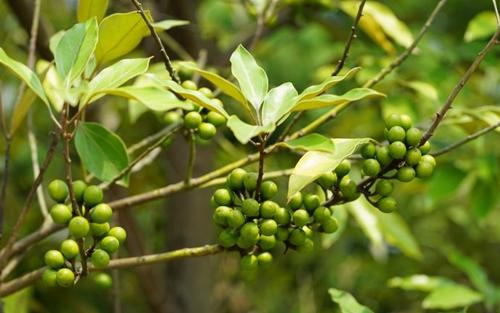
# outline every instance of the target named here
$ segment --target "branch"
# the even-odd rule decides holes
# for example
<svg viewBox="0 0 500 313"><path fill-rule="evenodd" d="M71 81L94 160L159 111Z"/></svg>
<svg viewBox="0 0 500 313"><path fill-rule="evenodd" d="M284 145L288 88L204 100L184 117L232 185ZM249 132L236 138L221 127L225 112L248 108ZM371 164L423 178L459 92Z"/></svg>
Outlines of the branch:
<svg viewBox="0 0 500 313"><path fill-rule="evenodd" d="M289 168L291 169L273 171L264 173L263 179L267 179L276 178L285 176L289 176L292 174L293 168ZM199 186L199 188L206 188L219 185L222 185L226 183L226 177L219 177L221 178L217 178L210 181L205 184Z"/></svg>
<svg viewBox="0 0 500 313"><path fill-rule="evenodd" d="M267 141L263 137L258 145L259 160L258 167L258 174L256 187L255 194L255 198L259 200L261 199L261 194L260 189L261 191L261 186L264 174L264 170L265 150L265 142Z"/></svg>
<svg viewBox="0 0 500 313"><path fill-rule="evenodd" d="M251 42L249 46L249 51L253 51L261 38L265 28L265 24L267 20L273 12L279 0L272 0L264 10L259 15L257 21L257 27Z"/></svg>
<svg viewBox="0 0 500 313"><path fill-rule="evenodd" d="M338 62L334 70L331 75L332 76L336 76L342 69L349 55L349 51L353 41L357 38L356 31L357 26L360 20L363 15L362 13L366 0L362 0L360 3L357 13L356 17L352 26L351 27L351 31L348 39L345 45L343 53L341 58Z"/></svg>
<svg viewBox="0 0 500 313"><path fill-rule="evenodd" d="M195 134L191 131L190 131L188 135L189 137L189 149L190 147L189 153L188 162L186 171L185 184L189 185L192 178L193 171L194 167L196 150Z"/></svg>

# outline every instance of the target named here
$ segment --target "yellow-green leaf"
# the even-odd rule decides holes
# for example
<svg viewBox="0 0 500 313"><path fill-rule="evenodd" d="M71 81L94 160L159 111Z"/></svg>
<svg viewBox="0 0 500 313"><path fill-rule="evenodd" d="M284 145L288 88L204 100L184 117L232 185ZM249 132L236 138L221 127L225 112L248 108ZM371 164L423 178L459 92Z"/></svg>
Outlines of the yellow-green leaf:
<svg viewBox="0 0 500 313"><path fill-rule="evenodd" d="M349 293L345 291L332 288L328 290L332 300L334 302L339 306L341 313L372 313L374 312L367 307L362 305Z"/></svg>
<svg viewBox="0 0 500 313"><path fill-rule="evenodd" d="M250 139L258 135L266 133L270 133L275 129L273 124L261 126L248 124L240 120L236 115L232 115L228 120L227 125L232 131L236 138L243 144L249 143Z"/></svg>
<svg viewBox="0 0 500 313"><path fill-rule="evenodd" d="M335 145L331 139L317 133L313 133L300 138L284 142L278 143L278 145L294 150L317 151L329 152L333 152Z"/></svg>
<svg viewBox="0 0 500 313"><path fill-rule="evenodd" d="M293 109L293 111L300 111L339 105L356 101L370 97L380 97L385 95L372 89L366 88L355 88L340 96L330 94L326 94L318 96L314 98L309 99L305 99L297 103Z"/></svg>
<svg viewBox="0 0 500 313"><path fill-rule="evenodd" d="M261 113L261 120L263 125L273 124L278 125L286 118L282 118L291 112L291 110L297 101L298 94L293 84L288 82L281 85L270 90L266 96L263 103Z"/></svg>
<svg viewBox="0 0 500 313"><path fill-rule="evenodd" d="M156 22L152 25L157 29L164 30L168 30L175 27L187 25L189 24L189 21L183 20L172 20L168 19L170 20L165 20L157 22Z"/></svg>
<svg viewBox="0 0 500 313"><path fill-rule="evenodd" d="M31 106L37 97L35 93L30 89L25 89L21 97L17 103L13 112L12 117L11 127L10 134L14 134L19 127L23 121Z"/></svg>
<svg viewBox="0 0 500 313"><path fill-rule="evenodd" d="M491 11L486 11L478 14L469 22L466 31L464 35L464 39L467 43L474 40L486 38L490 36L496 31L497 23L495 13Z"/></svg>
<svg viewBox="0 0 500 313"><path fill-rule="evenodd" d="M424 309L436 309L447 310L455 308L466 307L482 301L483 301L483 296L479 293L466 286L458 284L450 284L437 288L428 295L424 300L422 304Z"/></svg>
<svg viewBox="0 0 500 313"><path fill-rule="evenodd" d="M96 17L98 22L102 20L105 15L108 5L109 0L79 0L78 3L77 14L77 18L79 22L83 22L89 19L89 18Z"/></svg>
<svg viewBox="0 0 500 313"><path fill-rule="evenodd" d="M311 86L305 89L299 96L299 100L310 99L315 97L327 91L337 84L343 81L352 77L361 69L359 66L348 71L345 75L339 76L330 76L320 84Z"/></svg>

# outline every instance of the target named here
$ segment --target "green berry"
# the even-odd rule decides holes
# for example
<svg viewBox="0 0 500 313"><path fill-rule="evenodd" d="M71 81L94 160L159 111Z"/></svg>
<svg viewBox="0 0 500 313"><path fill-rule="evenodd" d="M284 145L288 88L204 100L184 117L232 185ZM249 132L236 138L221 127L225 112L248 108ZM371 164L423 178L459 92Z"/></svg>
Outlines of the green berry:
<svg viewBox="0 0 500 313"><path fill-rule="evenodd" d="M377 160L373 159L366 159L363 163L363 172L368 176L374 177L378 175L380 173L381 169L380 163Z"/></svg>
<svg viewBox="0 0 500 313"><path fill-rule="evenodd" d="M303 245L298 248L298 251L301 253L311 253L313 250L314 252L314 242L312 239L308 238L307 237Z"/></svg>
<svg viewBox="0 0 500 313"><path fill-rule="evenodd" d="M243 200L242 205L241 207L244 214L250 217L255 217L259 216L260 209L260 205L259 202L254 199L250 198L246 198L248 199Z"/></svg>
<svg viewBox="0 0 500 313"><path fill-rule="evenodd" d="M205 140L209 140L213 138L216 134L216 127L210 123L201 123L199 126L198 131L199 137Z"/></svg>
<svg viewBox="0 0 500 313"><path fill-rule="evenodd" d="M321 228L324 233L332 233L338 230L338 223L336 219L332 216L328 217L330 218L325 218L321 223Z"/></svg>
<svg viewBox="0 0 500 313"><path fill-rule="evenodd" d="M383 196L387 196L392 193L393 189L393 185L391 181L387 180L379 180L376 185L376 189L375 190L377 194Z"/></svg>
<svg viewBox="0 0 500 313"><path fill-rule="evenodd" d="M56 271L52 269L47 269L43 272L42 277L42 281L45 286L50 287L56 287L57 285L57 271Z"/></svg>
<svg viewBox="0 0 500 313"><path fill-rule="evenodd" d="M355 182L351 180L349 176L345 176L345 178L344 176L340 182L339 187L340 191L341 190L342 194L347 200L351 201L357 199L360 195L359 191L357 190L357 186Z"/></svg>
<svg viewBox="0 0 500 313"><path fill-rule="evenodd" d="M308 211L312 211L315 209L320 206L321 203L319 198L317 195L313 194L306 194L304 197L303 204L304 202L304 206Z"/></svg>
<svg viewBox="0 0 500 313"><path fill-rule="evenodd" d="M376 148L374 144L372 143L367 143L363 145L360 152L363 158L367 159L368 158L372 158L374 157L376 152Z"/></svg>
<svg viewBox="0 0 500 313"><path fill-rule="evenodd" d="M237 240L236 243L236 245L240 248L245 250L250 248L254 246L258 241L258 237L247 239L249 238L244 238L240 236Z"/></svg>
<svg viewBox="0 0 500 313"><path fill-rule="evenodd" d="M435 167L436 165L436 161L434 157L430 155L424 155L421 159L422 162L427 162L431 164Z"/></svg>
<svg viewBox="0 0 500 313"><path fill-rule="evenodd" d="M331 211L327 207L321 206L315 210L313 215L315 222L319 222L320 223L331 216Z"/></svg>
<svg viewBox="0 0 500 313"><path fill-rule="evenodd" d="M412 120L410 116L406 114L402 114L401 116L400 114L400 121L399 125L405 129L406 130L408 130L412 125Z"/></svg>
<svg viewBox="0 0 500 313"><path fill-rule="evenodd" d="M385 123L387 128L389 129L395 126L400 126L401 122L401 116L395 113L392 113L385 118Z"/></svg>
<svg viewBox="0 0 500 313"><path fill-rule="evenodd" d="M258 176L257 173L255 173L251 172L246 174L243 181L244 187L247 191L251 192L255 190L257 185Z"/></svg>
<svg viewBox="0 0 500 313"><path fill-rule="evenodd" d="M305 226L303 227L302 228L302 229L305 233L307 238L312 238L313 234L314 234L312 229L310 227L306 226Z"/></svg>
<svg viewBox="0 0 500 313"><path fill-rule="evenodd" d="M240 264L242 272L243 271L253 271L257 269L258 265L258 260L256 256L254 255L246 255L241 259Z"/></svg>
<svg viewBox="0 0 500 313"><path fill-rule="evenodd" d="M206 119L206 121L211 124L215 126L215 127L219 127L225 124L226 122L226 118L222 115L216 112L212 111L211 111L207 114Z"/></svg>
<svg viewBox="0 0 500 313"><path fill-rule="evenodd" d="M270 250L274 248L276 244L276 239L274 235L268 235L270 236L264 235L265 236L260 236L258 244L263 251Z"/></svg>
<svg viewBox="0 0 500 313"><path fill-rule="evenodd" d="M262 203L260 207L260 216L263 218L273 218L277 209L279 208L279 205L275 202L268 200Z"/></svg>
<svg viewBox="0 0 500 313"><path fill-rule="evenodd" d="M171 125L180 122L182 119L182 117L180 113L176 111L170 111L164 114L166 115L163 116L163 120L166 125Z"/></svg>
<svg viewBox="0 0 500 313"><path fill-rule="evenodd" d="M275 220L271 219L267 219L262 222L260 226L260 231L262 235L266 236L270 236L275 234L277 230L278 226Z"/></svg>
<svg viewBox="0 0 500 313"><path fill-rule="evenodd" d="M202 122L202 117L199 112L193 111L188 113L184 116L184 126L189 129L195 129L199 127Z"/></svg>
<svg viewBox="0 0 500 313"><path fill-rule="evenodd" d="M231 190L238 191L243 190L244 186L243 184L244 178L247 172L244 169L238 168L232 171L228 176L226 180L226 184Z"/></svg>
<svg viewBox="0 0 500 313"><path fill-rule="evenodd" d="M232 203L232 196L230 191L224 188L222 188L217 190L216 190L214 194L214 199L216 203L222 206L230 206Z"/></svg>
<svg viewBox="0 0 500 313"><path fill-rule="evenodd" d="M289 240L290 243L296 246L300 246L304 244L306 239L306 235L304 231L301 229L297 228L292 231L291 232L288 240Z"/></svg>
<svg viewBox="0 0 500 313"><path fill-rule="evenodd" d="M98 223L103 223L107 222L111 219L113 212L110 206L106 204L102 203L97 205L90 211L90 216L93 222Z"/></svg>
<svg viewBox="0 0 500 313"><path fill-rule="evenodd" d="M106 236L100 241L99 246L102 249L111 254L115 252L119 249L120 244L117 238L113 236Z"/></svg>
<svg viewBox="0 0 500 313"><path fill-rule="evenodd" d="M199 88L198 91L205 95L206 97L210 99L214 97L212 90L210 90L210 89L206 87L201 87L203 88Z"/></svg>
<svg viewBox="0 0 500 313"><path fill-rule="evenodd" d="M241 211L236 209L233 209L227 219L228 225L232 228L238 228L245 223L245 217Z"/></svg>
<svg viewBox="0 0 500 313"><path fill-rule="evenodd" d="M294 223L297 227L301 227L307 225L309 222L310 217L308 212L307 211L303 209L295 210L292 216L292 219Z"/></svg>
<svg viewBox="0 0 500 313"><path fill-rule="evenodd" d="M280 241L284 241L288 239L289 235L289 230L285 227L279 227L275 235L276 239Z"/></svg>
<svg viewBox="0 0 500 313"><path fill-rule="evenodd" d="M385 213L390 213L396 210L397 206L396 200L394 198L390 197L384 197L377 201L377 206L379 210Z"/></svg>
<svg viewBox="0 0 500 313"><path fill-rule="evenodd" d="M58 285L62 287L69 287L73 285L74 283L75 275L70 269L64 268L57 270L56 276L56 280Z"/></svg>
<svg viewBox="0 0 500 313"><path fill-rule="evenodd" d="M407 151L406 147L404 143L400 141L396 141L392 143L391 143L389 147L389 154L392 158L397 159L403 159L405 156Z"/></svg>
<svg viewBox="0 0 500 313"><path fill-rule="evenodd" d="M69 193L68 187L64 181L57 179L51 182L48 186L48 191L51 198L55 201L61 203L63 203L66 199Z"/></svg>
<svg viewBox="0 0 500 313"><path fill-rule="evenodd" d="M89 222L85 218L80 216L75 216L77 217L72 218L68 226L69 231L72 236L78 239L81 238L85 237L88 233L90 228Z"/></svg>
<svg viewBox="0 0 500 313"><path fill-rule="evenodd" d="M235 245L237 240L237 236L229 231L230 230L224 230L219 234L218 239L219 244L225 248L229 248Z"/></svg>
<svg viewBox="0 0 500 313"><path fill-rule="evenodd" d="M186 80L182 82L181 86L186 89L191 90L197 90L197 86L195 82L191 80Z"/></svg>
<svg viewBox="0 0 500 313"><path fill-rule="evenodd" d="M406 155L406 164L410 166L414 166L418 164L421 158L421 151L417 148L413 148L409 150Z"/></svg>
<svg viewBox="0 0 500 313"><path fill-rule="evenodd" d="M329 173L325 173L320 176L317 181L319 185L325 189L330 189L335 185L337 181L337 177L336 173L332 172L327 172Z"/></svg>
<svg viewBox="0 0 500 313"><path fill-rule="evenodd" d="M240 232L241 237L246 241L251 241L255 239L258 239L259 235L259 229L258 225L252 222L248 222L241 227Z"/></svg>
<svg viewBox="0 0 500 313"><path fill-rule="evenodd" d="M108 266L110 259L110 258L109 254L105 251L101 249L96 249L92 254L90 259L95 268L104 268Z"/></svg>
<svg viewBox="0 0 500 313"><path fill-rule="evenodd" d="M111 276L105 273L98 273L92 276L93 281L99 289L103 290L110 289L112 286L112 280Z"/></svg>
<svg viewBox="0 0 500 313"><path fill-rule="evenodd" d="M260 188L261 196L264 200L273 198L277 193L278 192L278 188L276 184L274 182L270 181L264 181L261 185L261 190Z"/></svg>
<svg viewBox="0 0 500 313"><path fill-rule="evenodd" d="M61 243L60 250L66 259L73 259L79 255L79 247L76 241L71 239L66 239Z"/></svg>
<svg viewBox="0 0 500 313"><path fill-rule="evenodd" d="M431 176L434 170L434 166L431 162L425 161L421 161L416 167L416 176L419 178L426 178Z"/></svg>
<svg viewBox="0 0 500 313"><path fill-rule="evenodd" d="M90 232L92 236L97 237L101 237L107 234L110 229L110 227L109 223L90 223Z"/></svg>
<svg viewBox="0 0 500 313"><path fill-rule="evenodd" d="M412 167L408 167L407 166L400 168L397 173L397 179L403 182L409 182L414 179L416 174L414 169Z"/></svg>
<svg viewBox="0 0 500 313"><path fill-rule="evenodd" d="M342 177L346 175L350 172L351 168L351 164L349 160L345 159L339 164L335 170L336 173L338 177Z"/></svg>
<svg viewBox="0 0 500 313"><path fill-rule="evenodd" d="M406 143L410 146L417 147L422 137L422 132L417 128L411 128L406 131Z"/></svg>
<svg viewBox="0 0 500 313"><path fill-rule="evenodd" d="M389 164L392 160L392 159L389 153L389 148L385 146L381 147L377 147L376 152L376 158L382 166L385 166Z"/></svg>
<svg viewBox="0 0 500 313"><path fill-rule="evenodd" d="M214 212L213 216L213 220L217 225L222 226L227 226L228 222L232 215L232 208L225 206L218 206Z"/></svg>
<svg viewBox="0 0 500 313"><path fill-rule="evenodd" d="M67 224L72 217L72 211L70 207L64 204L56 204L51 208L50 213L51 216L55 224Z"/></svg>
<svg viewBox="0 0 500 313"><path fill-rule="evenodd" d="M301 192L296 192L290 199L288 205L292 210L296 210L300 208L302 206L303 200L303 196Z"/></svg>
<svg viewBox="0 0 500 313"><path fill-rule="evenodd" d="M103 202L103 194L102 189L97 186L91 185L86 188L83 196L85 205L90 208L98 204Z"/></svg>
<svg viewBox="0 0 500 313"><path fill-rule="evenodd" d="M84 193L87 187L87 185L84 181L80 180L76 180L78 181L73 181L72 186L73 191L75 198L78 203L82 203L83 201Z"/></svg>
<svg viewBox="0 0 500 313"><path fill-rule="evenodd" d="M111 228L108 233L108 235L117 238L120 244L123 244L126 239L127 235L125 229L121 227L117 226L112 228Z"/></svg>
<svg viewBox="0 0 500 313"><path fill-rule="evenodd" d="M429 141L426 141L424 144L419 147L420 151L421 151L422 155L424 155L430 152L431 148L431 145Z"/></svg>
<svg viewBox="0 0 500 313"><path fill-rule="evenodd" d="M404 141L406 134L405 129L400 126L394 126L390 128L387 134L387 138L389 142L402 141Z"/></svg>
<svg viewBox="0 0 500 313"><path fill-rule="evenodd" d="M280 207L276 209L274 216L275 221L280 225L285 225L289 223L290 221L290 215L289 211L286 208Z"/></svg>
<svg viewBox="0 0 500 313"><path fill-rule="evenodd" d="M45 264L49 267L54 269L58 269L64 265L64 257L62 253L60 251L56 250L50 250L45 253L44 258Z"/></svg>
<svg viewBox="0 0 500 313"><path fill-rule="evenodd" d="M272 264L273 258L271 253L267 252L262 252L264 253L260 253L257 258L258 260L258 264L264 267L266 267Z"/></svg>

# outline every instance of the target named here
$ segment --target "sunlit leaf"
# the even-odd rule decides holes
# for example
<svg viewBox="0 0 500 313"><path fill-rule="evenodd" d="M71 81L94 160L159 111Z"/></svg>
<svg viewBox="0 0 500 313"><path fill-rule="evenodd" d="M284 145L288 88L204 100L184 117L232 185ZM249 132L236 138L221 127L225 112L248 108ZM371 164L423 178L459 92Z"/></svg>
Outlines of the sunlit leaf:
<svg viewBox="0 0 500 313"><path fill-rule="evenodd" d="M346 93L340 96L336 95L329 94L325 94L312 98L308 99L304 99L300 101L293 107L293 111L300 111L321 108L329 106L341 105L343 104L352 102L371 97L384 97L385 95L376 91L372 89L366 88L355 88L350 90Z"/></svg>
<svg viewBox="0 0 500 313"><path fill-rule="evenodd" d="M429 276L421 274L404 277L394 277L388 281L388 286L392 288L399 288L405 290L414 290L426 292L430 292L439 287L445 285L453 283L446 278L437 276Z"/></svg>
<svg viewBox="0 0 500 313"><path fill-rule="evenodd" d="M263 125L274 124L279 125L279 121L282 120L282 117L289 113L295 104L296 103L298 94L292 83L285 83L281 85L270 90L266 96L264 102L262 106L261 119Z"/></svg>
<svg viewBox="0 0 500 313"><path fill-rule="evenodd" d="M432 85L428 83L420 81L403 81L402 84L412 89L423 96L428 98L434 101L438 101L438 92L436 88Z"/></svg>
<svg viewBox="0 0 500 313"><path fill-rule="evenodd" d="M29 287L20 290L2 299L4 313L30 313L30 305L32 301L33 295L33 287Z"/></svg>
<svg viewBox="0 0 500 313"><path fill-rule="evenodd" d="M236 115L232 115L227 122L227 126L233 133L238 140L243 144L249 143L250 139L260 134L269 133L274 130L274 125L267 125L263 126L255 125L248 124L240 120Z"/></svg>
<svg viewBox="0 0 500 313"><path fill-rule="evenodd" d="M88 20L89 18L96 17L99 23L103 18L105 16L108 5L109 0L79 0L78 3L77 14L77 18L79 22L83 22Z"/></svg>
<svg viewBox="0 0 500 313"><path fill-rule="evenodd" d="M315 97L327 91L337 84L345 80L353 77L361 68L357 67L350 70L344 75L340 76L330 76L326 79L320 84L310 86L300 93L299 100L310 99Z"/></svg>
<svg viewBox="0 0 500 313"><path fill-rule="evenodd" d="M314 151L333 152L335 147L333 142L331 139L317 133L313 133L297 139L284 142L278 144L278 145L286 147L290 149L297 150Z"/></svg>
<svg viewBox="0 0 500 313"><path fill-rule="evenodd" d="M491 11L486 11L478 14L469 22L466 31L464 35L464 41L468 42L489 37L496 31L497 23L495 13Z"/></svg>
<svg viewBox="0 0 500 313"><path fill-rule="evenodd" d="M56 54L56 50L59 43L61 39L64 35L66 31L64 30L63 30L54 34L49 40L49 49L52 53L54 55Z"/></svg>
<svg viewBox="0 0 500 313"><path fill-rule="evenodd" d="M457 284L452 284L436 288L425 298L422 304L424 309L443 309L445 310L469 306L482 301L484 297L479 293L473 290L466 286Z"/></svg>
<svg viewBox="0 0 500 313"><path fill-rule="evenodd" d="M361 229L365 235L371 242L372 250L376 257L380 258L381 257L385 258L387 252L387 248L384 240L383 233L381 229L378 214L368 206L362 197L361 197L355 201L348 203L347 205L349 212L354 218Z"/></svg>
<svg viewBox="0 0 500 313"><path fill-rule="evenodd" d="M168 30L175 27L187 25L189 24L189 21L183 20L178 20L168 19L170 20L165 20L154 23L153 26L158 29L163 30Z"/></svg>
<svg viewBox="0 0 500 313"><path fill-rule="evenodd" d="M348 292L332 288L330 288L329 291L332 301L338 304L341 313L372 313L374 312L367 307L362 305L350 294Z"/></svg>

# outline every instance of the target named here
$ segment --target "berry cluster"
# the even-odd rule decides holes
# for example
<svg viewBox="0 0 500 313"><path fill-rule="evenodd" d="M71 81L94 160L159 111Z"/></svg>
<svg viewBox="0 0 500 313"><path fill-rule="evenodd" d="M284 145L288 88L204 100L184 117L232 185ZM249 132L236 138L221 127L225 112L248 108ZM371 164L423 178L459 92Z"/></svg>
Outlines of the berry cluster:
<svg viewBox="0 0 500 313"><path fill-rule="evenodd" d="M126 231L120 227L110 227L109 223L113 213L111 207L103 202L103 192L98 186L88 186L82 181L74 181L71 185L78 208L73 211L69 192L68 184L61 180L54 180L48 186L48 191L51 198L58 203L50 209L50 215L56 224L67 225L70 237L62 242L59 250L50 250L45 253L44 261L48 268L43 275L43 281L49 286L69 287L75 283L75 276L79 274L77 270L77 261L82 262L81 256L89 257L92 264L95 268L105 268L109 263L111 254L117 251L126 238ZM96 282L103 282L109 280L102 275L95 275ZM91 237L93 241L86 240Z"/></svg>
<svg viewBox="0 0 500 313"><path fill-rule="evenodd" d="M216 128L226 124L226 118L220 114L212 111L208 112L202 110L198 107L194 105L194 109L190 111L169 111L164 116L164 122L168 125L181 121L183 119L184 127L192 131L204 140L211 140L216 134ZM215 98L211 90L206 87L198 88L194 82L190 80L185 80L181 85L186 89L199 91L212 101L216 103L220 106L223 106L221 100Z"/></svg>
<svg viewBox="0 0 500 313"><path fill-rule="evenodd" d="M247 172L242 169L235 169L228 176L226 182L226 188L217 189L211 199L214 208L213 221L219 228L218 240L220 245L226 248L239 251L241 255L241 268L246 271L254 270L260 265L267 265L272 262L273 257L270 251L279 246L289 249L306 250L311 249L313 245L312 236L314 230L331 233L337 230L337 222L330 209L322 206L318 195L297 193L291 199L287 206L281 206L276 202L271 200L278 192L278 186L273 181L263 181L259 187L257 173Z"/></svg>

